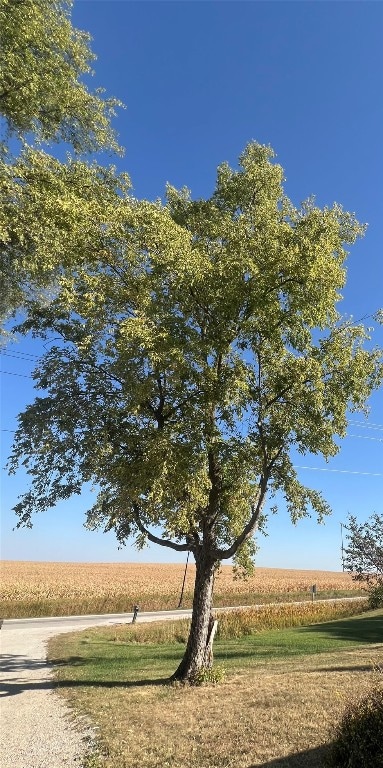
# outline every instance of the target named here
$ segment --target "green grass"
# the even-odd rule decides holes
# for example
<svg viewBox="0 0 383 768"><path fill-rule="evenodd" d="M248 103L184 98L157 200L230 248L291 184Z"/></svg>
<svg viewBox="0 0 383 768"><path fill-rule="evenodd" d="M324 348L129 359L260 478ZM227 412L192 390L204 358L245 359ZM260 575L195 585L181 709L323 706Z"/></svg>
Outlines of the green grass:
<svg viewBox="0 0 383 768"><path fill-rule="evenodd" d="M56 637L50 647L50 659L59 666L57 679L61 685L71 684L71 680L86 685L134 684L143 680L164 679L174 671L182 655L183 647L182 643L149 643L146 635L144 642L131 642L131 638L123 639L123 632L129 632L129 627L120 629L118 633L114 628L106 627ZM383 609L350 618L304 627L264 631L237 639L216 641L214 648L215 661L231 670L261 663L268 659L285 658L324 653L383 641Z"/></svg>
<svg viewBox="0 0 383 768"><path fill-rule="evenodd" d="M234 641L223 641L217 642L215 653L215 661L224 661L226 666L243 666L253 663L255 656L258 661L268 658L281 658L326 653L360 645L383 642L383 610L376 612L370 612L360 616L303 627L288 629L266 631Z"/></svg>

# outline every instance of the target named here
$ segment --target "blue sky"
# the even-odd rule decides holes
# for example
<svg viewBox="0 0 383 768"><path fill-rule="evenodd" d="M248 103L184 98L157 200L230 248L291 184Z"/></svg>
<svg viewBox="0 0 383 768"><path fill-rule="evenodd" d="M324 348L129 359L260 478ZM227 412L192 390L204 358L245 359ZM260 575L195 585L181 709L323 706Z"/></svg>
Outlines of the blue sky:
<svg viewBox="0 0 383 768"><path fill-rule="evenodd" d="M74 4L73 24L91 33L96 54L94 85L100 85L127 105L114 122L127 152L116 164L131 175L135 196L153 199L163 196L166 182L191 188L194 197L211 195L217 165L226 159L233 166L249 139L272 145L286 174L285 190L296 204L314 193L320 206L338 201L369 225L365 238L353 247L348 262L348 280L340 310L375 325L369 316L383 305L383 226L381 181L383 174L383 110L382 87L383 55L383 5L377 2L139 2L80 0ZM340 569L340 525L351 512L363 520L374 511L383 513L383 391L372 396L370 415L354 414L339 455L327 465L313 457L298 457L296 464L318 470L300 469L301 481L321 490L333 508L333 516L320 526L310 519L291 526L282 503L278 515L270 519L268 538L260 537L257 565L276 567ZM168 561L173 553L154 546L139 554L129 546L118 552L113 534L89 533L81 526L89 495L75 499L35 519L33 530L11 531L16 521L10 510L27 483L22 471L15 477L2 476L2 557L7 559L101 561L127 560ZM17 413L34 397L30 379L34 355L39 354L39 346L25 339L7 348L1 359L2 376L2 430L15 430ZM9 452L13 432L1 431L3 464ZM374 341L383 345L383 331L376 329Z"/></svg>

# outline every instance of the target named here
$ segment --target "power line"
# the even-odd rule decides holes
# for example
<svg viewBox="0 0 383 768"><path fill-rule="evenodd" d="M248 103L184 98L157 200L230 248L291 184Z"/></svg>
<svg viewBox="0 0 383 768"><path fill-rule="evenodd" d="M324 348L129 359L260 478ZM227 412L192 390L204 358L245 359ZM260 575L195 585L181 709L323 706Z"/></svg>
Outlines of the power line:
<svg viewBox="0 0 383 768"><path fill-rule="evenodd" d="M368 424L352 420L349 420L348 423L361 428L368 429L379 430L383 430L383 425L381 424Z"/></svg>
<svg viewBox="0 0 383 768"><path fill-rule="evenodd" d="M350 434L345 436L348 438L352 438L365 439L374 441L383 442L383 438L379 438L365 435L356 435Z"/></svg>
<svg viewBox="0 0 383 768"><path fill-rule="evenodd" d="M36 356L28 356L24 354L9 352L0 351L1 355L10 357L27 362L29 362L33 363L38 360L41 359Z"/></svg>
<svg viewBox="0 0 383 768"><path fill-rule="evenodd" d="M299 465L293 465L297 469L303 469L307 470L327 472L348 474L370 476L383 476L383 473L376 473L344 469L326 468L322 468L314 467ZM0 431L3 432L14 433L17 431L3 428Z"/></svg>
<svg viewBox="0 0 383 768"><path fill-rule="evenodd" d="M362 472L347 470L341 470L326 468L319 468L303 466L296 466L300 469L311 469L314 471L324 471L344 473L377 476L383 476L383 473L374 473ZM349 423L352 424L357 425L362 428L372 429L378 431L383 431L383 425L379 425L375 424L367 425L350 420ZM383 442L383 438L379 438L363 435L354 435L351 434L344 436L348 438L361 439L366 439L379 442ZM21 374L14 372L4 371L0 371L1 374L10 375L25 378L32 379L32 375ZM13 431L11 430L0 430L3 431ZM11 353L9 356L13 356ZM2 353L3 354L9 354L7 353Z"/></svg>
<svg viewBox="0 0 383 768"><path fill-rule="evenodd" d="M38 355L17 349L1 348L0 350L0 354L2 354L8 356L16 356L31 357L35 359L40 359L42 355Z"/></svg>
<svg viewBox="0 0 383 768"><path fill-rule="evenodd" d="M338 469L326 468L322 468L307 466L294 465L295 468L316 471L329 472L336 473L340 473L357 475L361 475L376 476L383 477L383 473L378 473L368 472L349 470Z"/></svg>
<svg viewBox="0 0 383 768"><path fill-rule="evenodd" d="M348 438L361 439L365 439L379 442L383 442L383 438L378 438L370 436L363 435L359 435L347 434L344 439ZM4 371L0 371L0 374L10 375L20 377L27 378L32 380L32 375L21 374L14 372ZM366 427L374 429L378 431L383 431L383 427L376 426ZM348 422L350 423L357 424L361 427L365 427L367 426L357 422ZM339 470L333 470L327 469L327 471L341 471ZM304 469L308 469L308 467L299 467ZM324 468L320 471L326 471L326 468ZM1 431L8 431L6 430L0 430Z"/></svg>
<svg viewBox="0 0 383 768"><path fill-rule="evenodd" d="M27 375L15 373L13 372L4 371L0 371L1 374L11 375L25 378L32 379L32 377Z"/></svg>

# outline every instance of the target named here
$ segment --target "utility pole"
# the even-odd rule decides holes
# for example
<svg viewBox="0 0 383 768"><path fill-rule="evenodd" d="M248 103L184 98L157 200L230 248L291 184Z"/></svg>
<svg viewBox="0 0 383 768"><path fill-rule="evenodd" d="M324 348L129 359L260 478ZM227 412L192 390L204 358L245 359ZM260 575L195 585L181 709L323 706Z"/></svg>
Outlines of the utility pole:
<svg viewBox="0 0 383 768"><path fill-rule="evenodd" d="M182 604L184 590L186 578L188 564L190 553L190 549L187 554L187 558L185 568L183 580L179 602L177 609L181 608Z"/></svg>
<svg viewBox="0 0 383 768"><path fill-rule="evenodd" d="M341 551L342 567L343 573L345 569L344 566L344 550L343 529L349 530L348 527L349 526L344 525L346 524L340 523L341 531Z"/></svg>
<svg viewBox="0 0 383 768"><path fill-rule="evenodd" d="M340 526L340 536L341 544L342 562L342 571L344 571L344 555L343 536L343 523L341 523Z"/></svg>

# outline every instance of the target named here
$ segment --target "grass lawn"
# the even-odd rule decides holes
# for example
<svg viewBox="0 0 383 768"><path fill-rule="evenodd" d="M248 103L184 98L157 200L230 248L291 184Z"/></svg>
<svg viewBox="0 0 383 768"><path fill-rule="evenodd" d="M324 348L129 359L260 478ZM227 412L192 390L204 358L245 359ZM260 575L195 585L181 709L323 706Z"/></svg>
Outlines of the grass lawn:
<svg viewBox="0 0 383 768"><path fill-rule="evenodd" d="M58 665L57 678L60 687L77 711L88 714L97 727L99 756L90 758L89 766L107 768L219 768L267 768L318 768L322 765L330 730L349 697L370 684L374 668L383 662L383 609L351 618L295 629L265 631L236 640L218 640L215 645L215 662L226 669L226 679L221 685L189 688L168 685L165 680L175 669L182 655L183 645L179 643L156 644L146 641L142 643L129 642L130 626L92 629L55 638L50 644L50 658Z"/></svg>

